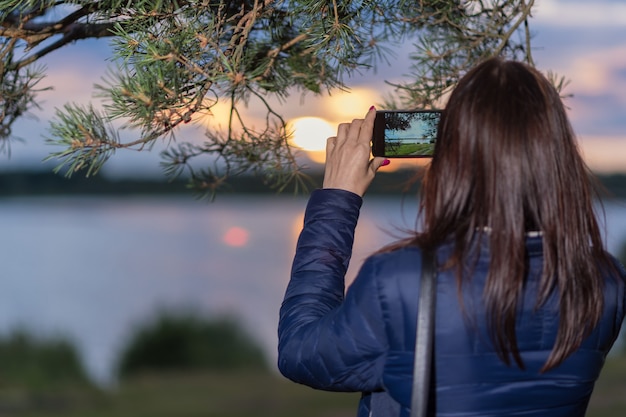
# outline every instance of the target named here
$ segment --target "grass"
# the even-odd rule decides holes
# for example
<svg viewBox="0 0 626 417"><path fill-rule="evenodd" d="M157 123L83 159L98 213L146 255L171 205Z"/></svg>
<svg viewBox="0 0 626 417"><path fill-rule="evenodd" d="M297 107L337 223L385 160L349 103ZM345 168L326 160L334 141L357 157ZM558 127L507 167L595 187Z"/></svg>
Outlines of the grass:
<svg viewBox="0 0 626 417"><path fill-rule="evenodd" d="M288 381L275 374L258 372L216 373L197 373L146 375L128 380L109 393L98 395L88 391L83 398L58 396L56 402L42 403L30 403L30 410L23 404L15 409L19 413L5 413L1 406L4 401L0 394L0 416L12 415L26 417L245 417L253 415L257 417L351 417L355 415L359 394L332 393L317 391Z"/></svg>
<svg viewBox="0 0 626 417"><path fill-rule="evenodd" d="M434 144L430 143L400 143L389 146L385 150L387 156L396 157L408 156L415 155L432 155L434 148Z"/></svg>
<svg viewBox="0 0 626 417"><path fill-rule="evenodd" d="M109 392L97 392L92 389L67 389L36 394L0 389L0 416L37 417L245 417L253 415L257 417L351 417L355 415L359 394L321 392L290 382L275 374L257 371L226 373L175 373L139 376L127 380ZM587 417L623 417L626 413L626 356L609 359L592 397Z"/></svg>
<svg viewBox="0 0 626 417"><path fill-rule="evenodd" d="M626 416L626 355L618 357L610 357L607 361L600 377L596 384L589 406L587 417L611 417Z"/></svg>

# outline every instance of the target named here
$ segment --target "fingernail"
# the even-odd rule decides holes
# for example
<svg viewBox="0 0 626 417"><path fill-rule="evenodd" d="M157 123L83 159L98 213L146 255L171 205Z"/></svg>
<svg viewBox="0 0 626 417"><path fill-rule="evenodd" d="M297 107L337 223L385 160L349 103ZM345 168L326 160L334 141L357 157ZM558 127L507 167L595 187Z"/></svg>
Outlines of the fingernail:
<svg viewBox="0 0 626 417"><path fill-rule="evenodd" d="M371 110L375 110L375 106L373 105L369 108L370 112Z"/></svg>
<svg viewBox="0 0 626 417"><path fill-rule="evenodd" d="M382 163L381 166L385 166L389 165L391 161L389 159L385 159Z"/></svg>

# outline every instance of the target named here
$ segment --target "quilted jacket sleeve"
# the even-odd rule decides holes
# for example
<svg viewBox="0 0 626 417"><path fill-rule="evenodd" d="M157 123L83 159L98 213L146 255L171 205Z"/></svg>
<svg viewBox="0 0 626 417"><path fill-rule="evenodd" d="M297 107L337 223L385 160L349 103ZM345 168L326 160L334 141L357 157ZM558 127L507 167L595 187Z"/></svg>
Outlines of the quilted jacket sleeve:
<svg viewBox="0 0 626 417"><path fill-rule="evenodd" d="M278 365L280 370L286 377L314 388L337 391L373 391L382 388L382 373L386 348L386 337L376 282L377 273L372 262L366 262L344 298L344 278L351 254L355 229L362 200L355 194L340 190L317 190L312 193L306 212L304 226L298 242L290 279L280 313Z"/></svg>

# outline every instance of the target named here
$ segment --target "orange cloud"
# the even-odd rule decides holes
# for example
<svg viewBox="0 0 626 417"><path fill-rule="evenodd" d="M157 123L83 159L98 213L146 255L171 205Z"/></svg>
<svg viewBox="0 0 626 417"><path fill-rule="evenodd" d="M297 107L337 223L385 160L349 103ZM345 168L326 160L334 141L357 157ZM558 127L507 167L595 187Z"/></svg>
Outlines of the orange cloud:
<svg viewBox="0 0 626 417"><path fill-rule="evenodd" d="M587 93L596 94L600 92L607 92L626 100L626 80L620 73L626 66L626 45L619 45L600 49L576 56L567 66L568 68L567 75L571 80L571 86L574 93Z"/></svg>
<svg viewBox="0 0 626 417"><path fill-rule="evenodd" d="M580 139L579 146L582 156L591 170L597 173L606 173L621 172L626 173L626 136L621 137L585 137Z"/></svg>

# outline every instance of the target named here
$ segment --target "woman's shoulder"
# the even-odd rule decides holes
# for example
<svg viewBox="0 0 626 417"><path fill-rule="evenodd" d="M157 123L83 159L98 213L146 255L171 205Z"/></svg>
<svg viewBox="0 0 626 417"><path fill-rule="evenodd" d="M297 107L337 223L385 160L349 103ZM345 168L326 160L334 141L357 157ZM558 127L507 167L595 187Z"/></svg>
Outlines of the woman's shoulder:
<svg viewBox="0 0 626 417"><path fill-rule="evenodd" d="M399 276L401 272L408 272L413 275L415 272L420 270L423 256L421 248L415 245L403 245L379 251L369 256L364 263L363 268L378 271L378 273L383 274L387 277Z"/></svg>
<svg viewBox="0 0 626 417"><path fill-rule="evenodd" d="M390 248L384 248L373 254L369 256L369 260L377 262L393 262L397 261L401 259L414 259L417 257L421 257L422 250L417 245L411 244L406 245L389 247Z"/></svg>
<svg viewBox="0 0 626 417"><path fill-rule="evenodd" d="M381 249L369 257L370 261L378 263L390 263L403 262L416 263L420 265L424 250L411 240L407 240L394 243ZM438 259L449 257L451 255L453 247L451 242L447 241L437 247L435 251Z"/></svg>

